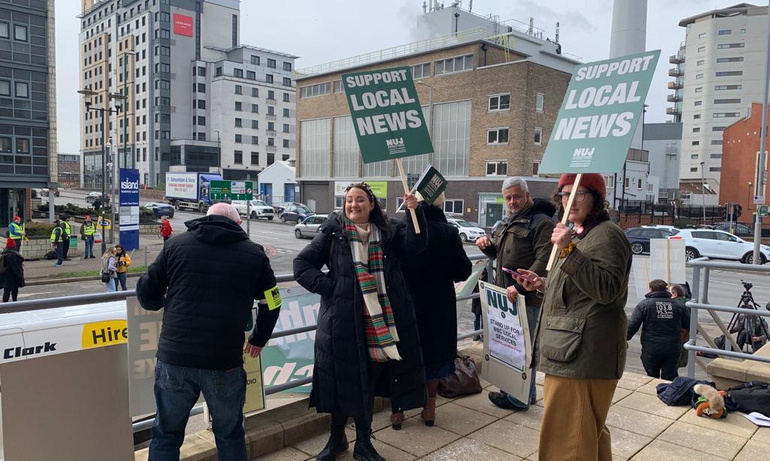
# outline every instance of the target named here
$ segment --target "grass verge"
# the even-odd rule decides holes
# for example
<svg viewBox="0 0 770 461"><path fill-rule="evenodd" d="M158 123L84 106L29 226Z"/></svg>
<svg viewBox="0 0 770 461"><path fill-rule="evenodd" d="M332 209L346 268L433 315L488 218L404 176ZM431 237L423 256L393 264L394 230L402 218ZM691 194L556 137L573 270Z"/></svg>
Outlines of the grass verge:
<svg viewBox="0 0 770 461"><path fill-rule="evenodd" d="M56 279L63 278L78 277L93 276L95 279L98 278L98 271L92 270L87 271L70 272L60 273L54 273L51 277ZM142 273L147 271L147 266L132 266L128 268L128 273Z"/></svg>

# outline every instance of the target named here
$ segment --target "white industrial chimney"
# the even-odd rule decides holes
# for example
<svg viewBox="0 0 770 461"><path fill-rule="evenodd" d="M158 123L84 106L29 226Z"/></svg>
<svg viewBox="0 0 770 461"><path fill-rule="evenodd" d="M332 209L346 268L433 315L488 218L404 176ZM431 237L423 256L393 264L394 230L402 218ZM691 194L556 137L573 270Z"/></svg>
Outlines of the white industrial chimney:
<svg viewBox="0 0 770 461"><path fill-rule="evenodd" d="M647 0L614 0L612 22L610 49L609 57L612 58L628 54L639 53L646 50L647 3Z"/></svg>

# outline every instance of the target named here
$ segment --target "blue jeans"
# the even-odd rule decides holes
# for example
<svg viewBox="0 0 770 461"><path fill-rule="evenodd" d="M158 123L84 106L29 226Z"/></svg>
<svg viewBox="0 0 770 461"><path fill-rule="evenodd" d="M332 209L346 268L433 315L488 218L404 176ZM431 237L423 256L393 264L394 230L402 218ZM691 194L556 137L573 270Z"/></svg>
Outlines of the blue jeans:
<svg viewBox="0 0 770 461"><path fill-rule="evenodd" d="M102 284L106 285L105 286L107 290L107 292L115 292L117 291L115 281L114 279L111 279L107 282Z"/></svg>
<svg viewBox="0 0 770 461"><path fill-rule="evenodd" d="M88 258L93 256L93 248L94 240L93 236L86 236L84 245L84 258Z"/></svg>
<svg viewBox="0 0 770 461"><path fill-rule="evenodd" d="M523 409L527 409L529 405L536 401L536 385L535 381L536 373L536 369L533 365L531 369L531 380L529 402L525 403L520 401L509 394L506 395L509 401L514 405ZM534 343L537 326L538 317L540 309L540 306L532 306L526 305L528 321L528 323L531 338ZM534 349L531 354L535 354Z"/></svg>
<svg viewBox="0 0 770 461"><path fill-rule="evenodd" d="M243 410L246 388L246 374L242 366L226 370L213 370L173 366L158 360L155 369L155 382L154 389L157 411L153 427L148 461L178 461L190 411L196 402L201 392L209 406L217 449L217 460L222 461L247 461L245 439Z"/></svg>
<svg viewBox="0 0 770 461"><path fill-rule="evenodd" d="M123 273L118 272L117 274L116 272L117 278L113 280L115 285L116 291L117 291L119 284L122 290L123 291L127 291L127 272L121 272Z"/></svg>

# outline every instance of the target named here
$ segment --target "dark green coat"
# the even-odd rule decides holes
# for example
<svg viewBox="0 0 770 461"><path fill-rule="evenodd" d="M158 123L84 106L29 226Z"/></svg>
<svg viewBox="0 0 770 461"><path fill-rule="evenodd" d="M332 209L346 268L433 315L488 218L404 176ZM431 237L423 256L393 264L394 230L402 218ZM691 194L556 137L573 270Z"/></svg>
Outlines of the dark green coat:
<svg viewBox="0 0 770 461"><path fill-rule="evenodd" d="M513 278L498 268L505 267L515 271L520 268L531 270L541 276L545 276L547 263L552 249L551 236L555 224L552 218L556 209L547 201L540 199L535 199L534 203L529 209L505 219L491 239L492 246L483 251L488 257L495 259L497 268L495 282L497 286L505 288L514 284ZM519 285L515 284L518 291L525 296L527 305L538 306L541 300L534 292L528 292Z"/></svg>
<svg viewBox="0 0 770 461"><path fill-rule="evenodd" d="M631 258L630 245L622 230L607 219L593 226L582 238L572 237L576 247L566 258L557 260L549 275L541 310L537 340L538 363L537 369L545 373L568 378L591 379L620 379L624 370L626 355L627 318L624 310L627 298Z"/></svg>

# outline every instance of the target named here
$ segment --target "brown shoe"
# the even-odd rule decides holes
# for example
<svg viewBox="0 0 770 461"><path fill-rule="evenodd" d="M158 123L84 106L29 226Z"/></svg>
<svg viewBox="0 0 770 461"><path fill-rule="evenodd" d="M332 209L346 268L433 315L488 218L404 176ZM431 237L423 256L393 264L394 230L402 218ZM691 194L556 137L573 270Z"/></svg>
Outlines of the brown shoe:
<svg viewBox="0 0 770 461"><path fill-rule="evenodd" d="M390 419L392 428L395 430L401 430L403 421L404 421L404 414L403 412L400 412L396 413L392 413Z"/></svg>
<svg viewBox="0 0 770 461"><path fill-rule="evenodd" d="M433 397L427 397L426 405L423 409L421 413L421 417L424 421L424 424L429 427L433 427L435 420L436 398L435 396Z"/></svg>

